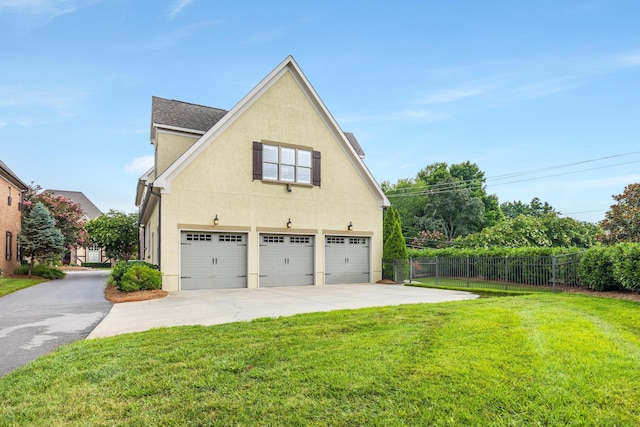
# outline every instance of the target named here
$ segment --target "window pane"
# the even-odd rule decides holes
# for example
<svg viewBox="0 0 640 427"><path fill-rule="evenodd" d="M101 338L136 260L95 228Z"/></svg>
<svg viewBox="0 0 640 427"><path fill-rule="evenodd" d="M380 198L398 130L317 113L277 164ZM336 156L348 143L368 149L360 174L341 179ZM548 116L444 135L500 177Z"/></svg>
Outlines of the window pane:
<svg viewBox="0 0 640 427"><path fill-rule="evenodd" d="M306 167L311 167L311 153L310 151L302 150L298 150L298 161L297 165L299 166Z"/></svg>
<svg viewBox="0 0 640 427"><path fill-rule="evenodd" d="M310 168L302 167L298 167L297 170L297 182L308 184L312 183L311 182L311 170Z"/></svg>
<svg viewBox="0 0 640 427"><path fill-rule="evenodd" d="M278 147L276 146L267 145L263 145L263 161L266 162L274 163L278 163Z"/></svg>
<svg viewBox="0 0 640 427"><path fill-rule="evenodd" d="M280 163L282 164L289 165L295 165L295 149L281 147L281 159Z"/></svg>
<svg viewBox="0 0 640 427"><path fill-rule="evenodd" d="M264 163L263 166L263 179L277 180L278 178L278 165L273 163Z"/></svg>
<svg viewBox="0 0 640 427"><path fill-rule="evenodd" d="M280 180L283 181L288 181L293 182L295 179L295 167L293 166L285 165L281 165L280 168Z"/></svg>

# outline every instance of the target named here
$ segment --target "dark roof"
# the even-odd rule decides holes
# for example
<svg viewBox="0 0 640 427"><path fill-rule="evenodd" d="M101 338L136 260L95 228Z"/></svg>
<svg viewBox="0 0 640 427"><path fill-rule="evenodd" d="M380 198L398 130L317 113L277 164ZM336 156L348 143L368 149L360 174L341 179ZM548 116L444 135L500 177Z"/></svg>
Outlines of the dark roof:
<svg viewBox="0 0 640 427"><path fill-rule="evenodd" d="M0 159L0 176L4 177L8 181L23 191L27 191L28 187L23 181L19 179L15 173L3 162Z"/></svg>
<svg viewBox="0 0 640 427"><path fill-rule="evenodd" d="M48 189L44 191L55 195L59 195L72 200L73 201L78 204L84 213L89 219L93 219L99 217L102 213L95 205L90 199L81 192L77 191L51 190Z"/></svg>
<svg viewBox="0 0 640 427"><path fill-rule="evenodd" d="M163 125L198 131L205 132L212 128L228 111L221 109L215 108L173 100L152 96L152 129L154 125ZM359 156L364 159L365 154L353 133L347 132L343 132Z"/></svg>
<svg viewBox="0 0 640 427"><path fill-rule="evenodd" d="M152 97L152 124L164 125L181 128L205 132L215 125L228 111L225 110L157 97Z"/></svg>
<svg viewBox="0 0 640 427"><path fill-rule="evenodd" d="M360 157L364 159L365 155L365 154L354 134L350 132L344 132L345 135L352 146Z"/></svg>

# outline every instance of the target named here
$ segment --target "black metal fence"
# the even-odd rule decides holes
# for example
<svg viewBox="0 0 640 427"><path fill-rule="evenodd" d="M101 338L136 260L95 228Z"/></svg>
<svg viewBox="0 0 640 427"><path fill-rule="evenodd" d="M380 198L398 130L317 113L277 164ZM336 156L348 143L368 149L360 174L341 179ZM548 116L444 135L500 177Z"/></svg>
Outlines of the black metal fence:
<svg viewBox="0 0 640 427"><path fill-rule="evenodd" d="M419 282L441 286L484 288L511 290L561 291L568 287L576 287L580 285L577 272L579 263L582 253L537 257L448 257L410 258L406 260L383 260L383 271L384 278L399 282Z"/></svg>

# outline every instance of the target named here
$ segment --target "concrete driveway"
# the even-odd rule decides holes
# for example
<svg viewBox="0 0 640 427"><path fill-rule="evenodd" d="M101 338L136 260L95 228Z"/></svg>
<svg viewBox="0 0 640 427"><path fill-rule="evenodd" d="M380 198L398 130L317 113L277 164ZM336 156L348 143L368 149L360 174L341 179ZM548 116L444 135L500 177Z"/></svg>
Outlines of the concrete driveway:
<svg viewBox="0 0 640 427"><path fill-rule="evenodd" d="M10 294L0 298L0 377L17 368L65 344L84 339L110 310L112 304L104 299L104 288L109 271L69 271L64 279L48 281Z"/></svg>
<svg viewBox="0 0 640 427"><path fill-rule="evenodd" d="M106 337L125 333L145 331L153 328L188 325L211 325L250 320L266 317L278 317L311 312L323 312L335 310L420 303L431 303L472 299L479 296L466 292L401 286L397 285L362 284L349 284L351 285L299 286L251 289L196 290L175 292L162 299L115 304L110 312L90 334L88 338Z"/></svg>

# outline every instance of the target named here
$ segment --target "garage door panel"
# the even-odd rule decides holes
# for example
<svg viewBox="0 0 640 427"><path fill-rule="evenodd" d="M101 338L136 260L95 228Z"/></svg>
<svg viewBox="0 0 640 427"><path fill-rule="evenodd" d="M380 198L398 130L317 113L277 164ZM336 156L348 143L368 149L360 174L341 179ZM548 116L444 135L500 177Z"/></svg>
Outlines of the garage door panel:
<svg viewBox="0 0 640 427"><path fill-rule="evenodd" d="M259 258L260 266L259 287L314 285L314 236L271 235L260 235L260 251Z"/></svg>
<svg viewBox="0 0 640 427"><path fill-rule="evenodd" d="M370 239L366 237L357 237L327 236L325 239L325 284L332 284L361 283L366 283L370 282Z"/></svg>
<svg viewBox="0 0 640 427"><path fill-rule="evenodd" d="M222 233L199 233L183 232L181 238L181 290L200 289L242 288L247 286L247 238L246 234Z"/></svg>

